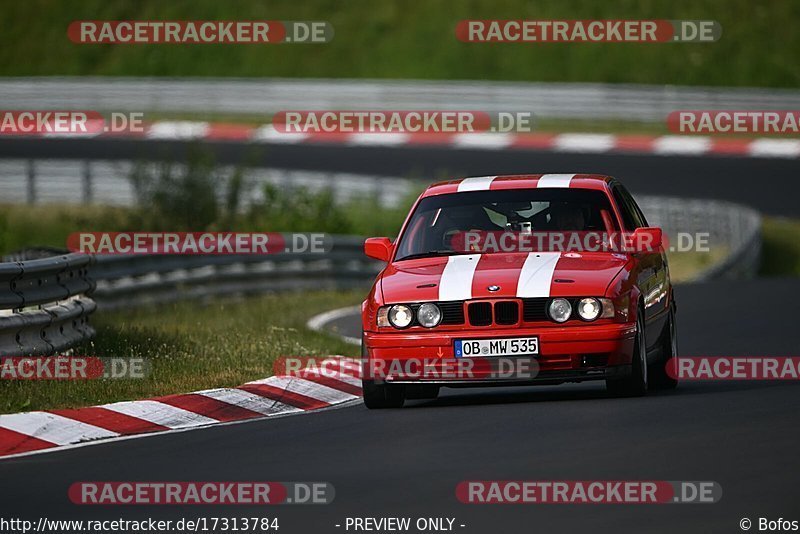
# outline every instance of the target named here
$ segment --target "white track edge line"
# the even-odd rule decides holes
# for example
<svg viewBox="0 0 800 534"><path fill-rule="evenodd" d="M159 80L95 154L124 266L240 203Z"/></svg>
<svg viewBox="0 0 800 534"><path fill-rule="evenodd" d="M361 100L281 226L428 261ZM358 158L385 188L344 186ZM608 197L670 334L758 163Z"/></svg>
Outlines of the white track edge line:
<svg viewBox="0 0 800 534"><path fill-rule="evenodd" d="M362 344L360 339L328 331L324 328L328 323L345 316L349 315L354 312L360 311L361 305L356 305L340 308L318 314L309 319L306 324L307 328L317 332L323 333L336 336L348 343L359 346Z"/></svg>

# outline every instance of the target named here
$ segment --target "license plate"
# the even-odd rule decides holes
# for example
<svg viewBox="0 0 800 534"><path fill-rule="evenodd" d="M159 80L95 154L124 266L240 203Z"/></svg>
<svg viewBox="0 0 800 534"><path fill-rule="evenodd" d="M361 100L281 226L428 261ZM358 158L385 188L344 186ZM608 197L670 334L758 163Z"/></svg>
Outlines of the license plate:
<svg viewBox="0 0 800 534"><path fill-rule="evenodd" d="M538 337L521 338L486 339L476 340L455 340L455 357L481 357L504 356L531 355L539 355Z"/></svg>

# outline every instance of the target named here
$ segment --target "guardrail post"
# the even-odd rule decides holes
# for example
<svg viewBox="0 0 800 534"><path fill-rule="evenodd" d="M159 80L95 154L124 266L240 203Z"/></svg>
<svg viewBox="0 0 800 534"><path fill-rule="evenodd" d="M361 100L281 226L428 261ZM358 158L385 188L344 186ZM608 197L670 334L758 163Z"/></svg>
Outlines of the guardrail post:
<svg viewBox="0 0 800 534"><path fill-rule="evenodd" d="M36 202L35 170L35 162L33 159L29 159L27 163L27 204L35 204Z"/></svg>
<svg viewBox="0 0 800 534"><path fill-rule="evenodd" d="M93 198L91 167L91 161L87 159L84 163L82 182L82 200L84 204L88 204L92 202Z"/></svg>

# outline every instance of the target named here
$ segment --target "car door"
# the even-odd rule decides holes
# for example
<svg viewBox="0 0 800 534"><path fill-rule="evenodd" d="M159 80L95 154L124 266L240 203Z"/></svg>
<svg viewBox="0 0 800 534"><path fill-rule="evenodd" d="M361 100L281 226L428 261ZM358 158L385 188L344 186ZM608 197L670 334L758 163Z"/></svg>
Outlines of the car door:
<svg viewBox="0 0 800 534"><path fill-rule="evenodd" d="M662 331L667 318L668 302L667 297L670 293L667 258L662 246L659 250L637 253L639 262L638 285L643 297L645 312L645 320L648 349L653 349L657 344L659 336ZM637 228L648 227L646 218L632 196L623 185L616 183L612 186L612 192L620 210L627 231L633 231Z"/></svg>

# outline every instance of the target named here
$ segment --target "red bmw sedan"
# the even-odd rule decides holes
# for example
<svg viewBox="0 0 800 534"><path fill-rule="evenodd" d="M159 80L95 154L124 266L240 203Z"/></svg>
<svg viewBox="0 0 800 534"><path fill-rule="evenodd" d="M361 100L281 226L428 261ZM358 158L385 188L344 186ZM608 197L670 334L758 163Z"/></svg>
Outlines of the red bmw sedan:
<svg viewBox="0 0 800 534"><path fill-rule="evenodd" d="M415 202L396 240L372 237L365 242L366 255L387 262L362 306L363 396L367 408L401 407L406 399L435 398L441 387L529 385L604 380L611 394L627 396L642 395L654 387L674 388L677 383L666 370L666 363L676 352L675 302L660 228L651 227L630 193L613 177L586 174L547 174L475 177L433 184Z"/></svg>

